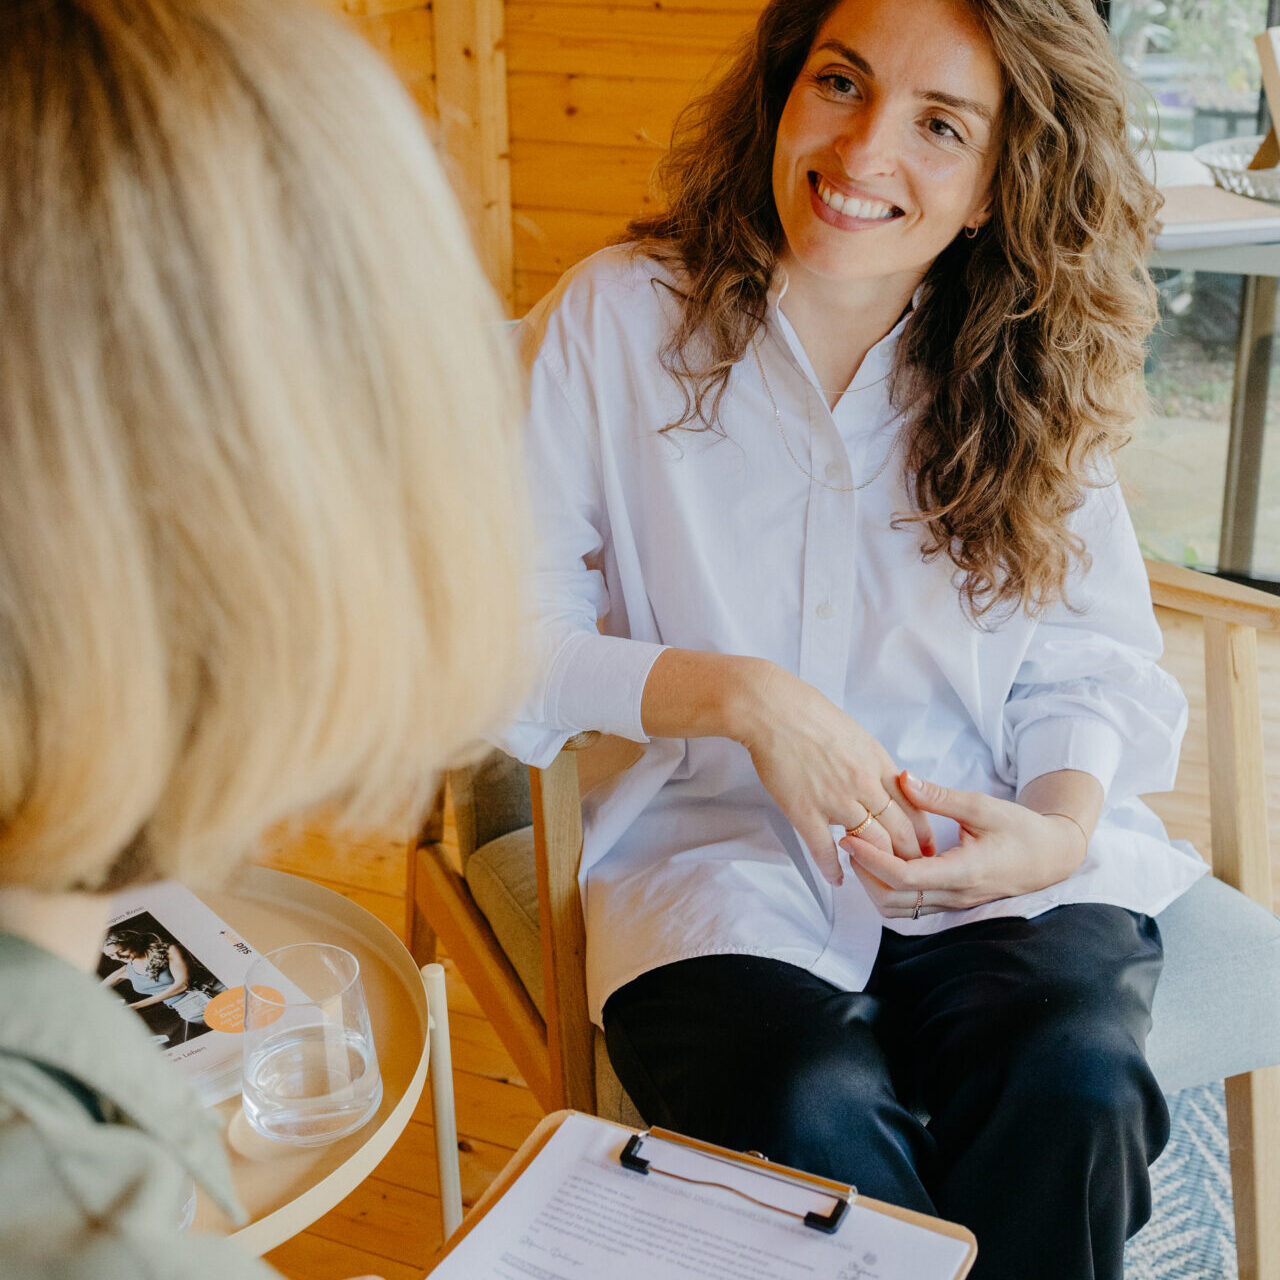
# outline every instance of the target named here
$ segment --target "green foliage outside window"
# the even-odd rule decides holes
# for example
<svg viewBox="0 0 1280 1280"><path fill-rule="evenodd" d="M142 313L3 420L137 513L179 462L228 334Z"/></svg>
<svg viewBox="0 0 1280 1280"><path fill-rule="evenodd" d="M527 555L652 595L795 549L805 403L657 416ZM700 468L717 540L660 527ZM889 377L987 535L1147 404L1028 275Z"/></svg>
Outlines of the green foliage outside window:
<svg viewBox="0 0 1280 1280"><path fill-rule="evenodd" d="M1112 0L1111 23L1113 42L1130 68L1140 74L1147 53L1159 53L1186 65L1188 78L1185 82L1197 106L1218 106L1224 98L1232 102L1259 91L1260 77L1253 37L1264 27L1266 6L1263 0Z"/></svg>

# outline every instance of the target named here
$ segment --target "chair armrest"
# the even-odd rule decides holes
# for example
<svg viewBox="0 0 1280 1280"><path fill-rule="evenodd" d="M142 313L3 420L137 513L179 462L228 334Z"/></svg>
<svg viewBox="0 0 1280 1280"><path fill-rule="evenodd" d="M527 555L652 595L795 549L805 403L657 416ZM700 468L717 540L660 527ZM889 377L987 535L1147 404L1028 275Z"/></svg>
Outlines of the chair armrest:
<svg viewBox="0 0 1280 1280"><path fill-rule="evenodd" d="M1149 559L1145 562L1154 604L1175 611L1268 631L1280 630L1280 597L1263 591L1181 566Z"/></svg>

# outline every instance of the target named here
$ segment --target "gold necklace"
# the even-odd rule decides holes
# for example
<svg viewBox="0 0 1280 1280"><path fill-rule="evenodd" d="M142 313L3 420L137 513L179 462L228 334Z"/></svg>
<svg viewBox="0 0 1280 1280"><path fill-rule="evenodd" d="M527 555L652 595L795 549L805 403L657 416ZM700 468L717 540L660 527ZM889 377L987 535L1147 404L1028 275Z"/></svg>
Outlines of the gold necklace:
<svg viewBox="0 0 1280 1280"><path fill-rule="evenodd" d="M758 337L752 336L752 349L763 384L774 414L776 428L788 455L797 469L813 483L829 491L840 493L856 492L866 488L881 476L887 468L895 450L892 442L883 461L873 474L862 482L847 486L838 486L827 483L817 477L797 458L787 438L782 422L780 411L764 369L758 346Z"/></svg>

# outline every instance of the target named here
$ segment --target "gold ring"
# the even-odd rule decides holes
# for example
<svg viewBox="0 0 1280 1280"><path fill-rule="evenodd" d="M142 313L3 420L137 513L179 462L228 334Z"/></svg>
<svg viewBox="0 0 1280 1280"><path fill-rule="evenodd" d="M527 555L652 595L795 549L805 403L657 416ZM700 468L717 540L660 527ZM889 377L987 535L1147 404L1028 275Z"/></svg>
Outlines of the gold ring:
<svg viewBox="0 0 1280 1280"><path fill-rule="evenodd" d="M924 890L918 890L911 919L915 920L919 918L920 913L924 898Z"/></svg>
<svg viewBox="0 0 1280 1280"><path fill-rule="evenodd" d="M859 836L864 829L874 820L874 816L869 810L863 820L854 827L846 829L846 836Z"/></svg>
<svg viewBox="0 0 1280 1280"><path fill-rule="evenodd" d="M888 808L893 802L893 798L889 797L881 809L872 814L868 806L864 806L868 812L862 821L852 828L846 828L846 835L857 836L873 821L877 820Z"/></svg>

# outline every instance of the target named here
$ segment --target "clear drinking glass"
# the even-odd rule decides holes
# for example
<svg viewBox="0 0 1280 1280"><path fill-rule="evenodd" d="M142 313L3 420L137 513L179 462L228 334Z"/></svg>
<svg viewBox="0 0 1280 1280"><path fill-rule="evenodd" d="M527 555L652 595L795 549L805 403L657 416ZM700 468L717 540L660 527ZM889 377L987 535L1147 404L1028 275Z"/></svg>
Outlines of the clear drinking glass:
<svg viewBox="0 0 1280 1280"><path fill-rule="evenodd" d="M305 943L280 948L259 958L246 975L245 990L243 1111L251 1127L266 1137L300 1146L323 1145L355 1131L375 1113L382 1098L382 1085L358 962L350 952L331 944Z"/></svg>

